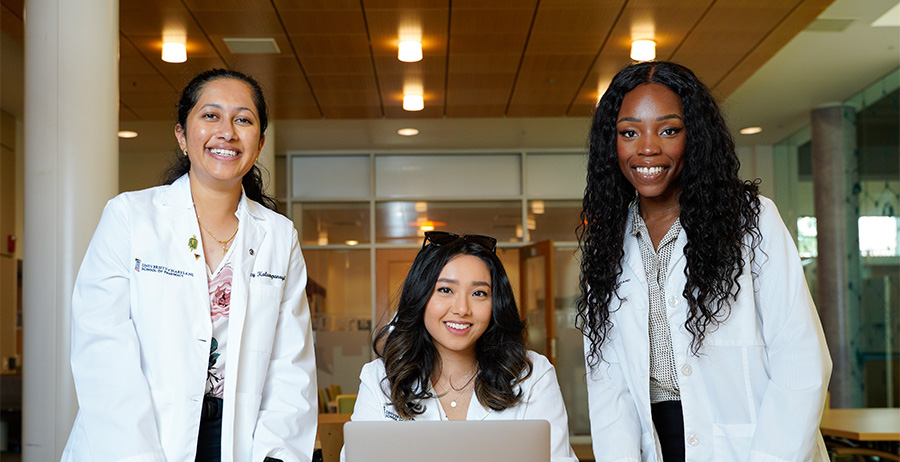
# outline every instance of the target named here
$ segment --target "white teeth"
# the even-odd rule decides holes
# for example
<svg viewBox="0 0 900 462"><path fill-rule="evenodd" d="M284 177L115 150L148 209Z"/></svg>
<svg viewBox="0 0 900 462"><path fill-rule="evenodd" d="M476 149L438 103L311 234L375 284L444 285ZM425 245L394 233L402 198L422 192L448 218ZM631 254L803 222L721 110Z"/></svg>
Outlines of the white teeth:
<svg viewBox="0 0 900 462"><path fill-rule="evenodd" d="M636 167L636 170L639 174L644 175L655 175L662 172L663 171L663 167Z"/></svg>
<svg viewBox="0 0 900 462"><path fill-rule="evenodd" d="M238 153L238 152L230 150L222 149L210 149L210 153L211 152L217 155L228 157L233 157L239 154Z"/></svg>
<svg viewBox="0 0 900 462"><path fill-rule="evenodd" d="M469 327L471 325L469 324L461 323L449 322L445 322L446 325L454 329L459 330L463 330Z"/></svg>

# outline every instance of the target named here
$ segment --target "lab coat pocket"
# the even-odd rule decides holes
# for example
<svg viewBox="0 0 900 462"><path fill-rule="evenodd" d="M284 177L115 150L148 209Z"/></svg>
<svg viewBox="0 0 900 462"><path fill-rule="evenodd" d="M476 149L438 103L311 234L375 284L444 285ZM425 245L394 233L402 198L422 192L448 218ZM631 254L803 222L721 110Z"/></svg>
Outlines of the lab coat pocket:
<svg viewBox="0 0 900 462"><path fill-rule="evenodd" d="M714 460L744 460L750 452L754 434L756 429L756 424L715 424L713 429L715 454Z"/></svg>
<svg viewBox="0 0 900 462"><path fill-rule="evenodd" d="M249 283L249 301L245 326L247 345L250 350L271 352L280 312L282 293L282 287L268 283L264 280L254 279Z"/></svg>

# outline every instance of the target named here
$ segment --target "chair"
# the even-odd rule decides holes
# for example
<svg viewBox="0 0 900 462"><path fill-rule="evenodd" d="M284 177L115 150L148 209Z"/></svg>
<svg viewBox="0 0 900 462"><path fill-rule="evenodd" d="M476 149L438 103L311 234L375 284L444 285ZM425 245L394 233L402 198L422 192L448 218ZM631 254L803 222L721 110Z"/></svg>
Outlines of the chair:
<svg viewBox="0 0 900 462"><path fill-rule="evenodd" d="M341 414L350 414L353 412L355 404L357 398L357 394L341 394L336 397L337 412Z"/></svg>
<svg viewBox="0 0 900 462"><path fill-rule="evenodd" d="M325 389L327 395L328 401L334 401L339 394L341 394L341 386L338 384L332 384Z"/></svg>
<svg viewBox="0 0 900 462"><path fill-rule="evenodd" d="M318 411L320 414L328 412L328 401L326 393L324 389L318 387Z"/></svg>

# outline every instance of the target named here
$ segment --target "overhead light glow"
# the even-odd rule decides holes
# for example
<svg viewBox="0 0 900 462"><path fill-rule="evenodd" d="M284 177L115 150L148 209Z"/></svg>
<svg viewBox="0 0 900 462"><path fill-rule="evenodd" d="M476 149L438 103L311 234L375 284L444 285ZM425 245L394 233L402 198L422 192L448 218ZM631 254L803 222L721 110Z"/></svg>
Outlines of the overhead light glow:
<svg viewBox="0 0 900 462"><path fill-rule="evenodd" d="M186 47L185 43L169 42L163 43L162 54L162 60L171 63L182 63L186 61Z"/></svg>
<svg viewBox="0 0 900 462"><path fill-rule="evenodd" d="M656 58L655 46L656 47L655 41L651 40L635 40L632 44L630 57L635 61L641 62L644 61L650 61Z"/></svg>
<svg viewBox="0 0 900 462"><path fill-rule="evenodd" d="M134 131L126 130L122 130L118 132L118 137L120 138L127 139L136 138L138 135L138 133Z"/></svg>
<svg viewBox="0 0 900 462"><path fill-rule="evenodd" d="M543 200L536 200L532 201L532 212L535 214L543 214L545 211L545 204Z"/></svg>
<svg viewBox="0 0 900 462"><path fill-rule="evenodd" d="M423 59L422 44L418 41L408 40L399 42L398 59L403 62L417 62Z"/></svg>
<svg viewBox="0 0 900 462"><path fill-rule="evenodd" d="M397 131L398 135L405 136L414 136L418 134L419 134L419 130L415 128L402 128Z"/></svg>
<svg viewBox="0 0 900 462"><path fill-rule="evenodd" d="M424 109L424 100L422 95L417 95L405 94L403 100L403 109L407 111L420 111Z"/></svg>
<svg viewBox="0 0 900 462"><path fill-rule="evenodd" d="M414 208L416 212L420 213L424 213L428 211L428 206L427 202L423 201L417 201L419 202L415 202Z"/></svg>
<svg viewBox="0 0 900 462"><path fill-rule="evenodd" d="M345 241L345 244L350 246L354 246L359 244L359 241L355 240L349 240Z"/></svg>
<svg viewBox="0 0 900 462"><path fill-rule="evenodd" d="M762 128L758 126L753 126L749 127L746 127L739 130L740 134L745 135L749 135L756 134L762 132Z"/></svg>
<svg viewBox="0 0 900 462"><path fill-rule="evenodd" d="M328 245L329 241L328 239L328 235L327 231L320 231L318 234L317 245L323 246Z"/></svg>

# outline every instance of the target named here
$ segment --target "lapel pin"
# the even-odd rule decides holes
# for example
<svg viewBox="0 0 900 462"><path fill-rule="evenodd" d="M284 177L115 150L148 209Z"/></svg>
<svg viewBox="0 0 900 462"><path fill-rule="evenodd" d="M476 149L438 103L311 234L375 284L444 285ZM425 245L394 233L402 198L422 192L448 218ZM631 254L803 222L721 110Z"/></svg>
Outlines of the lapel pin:
<svg viewBox="0 0 900 462"><path fill-rule="evenodd" d="M254 251L251 247L251 249L249 249L249 253L251 256L254 255Z"/></svg>
<svg viewBox="0 0 900 462"><path fill-rule="evenodd" d="M195 234L188 240L188 247L192 250L196 250L198 245L198 241Z"/></svg>
<svg viewBox="0 0 900 462"><path fill-rule="evenodd" d="M195 260L200 258L200 255L195 253L194 252Z"/></svg>

